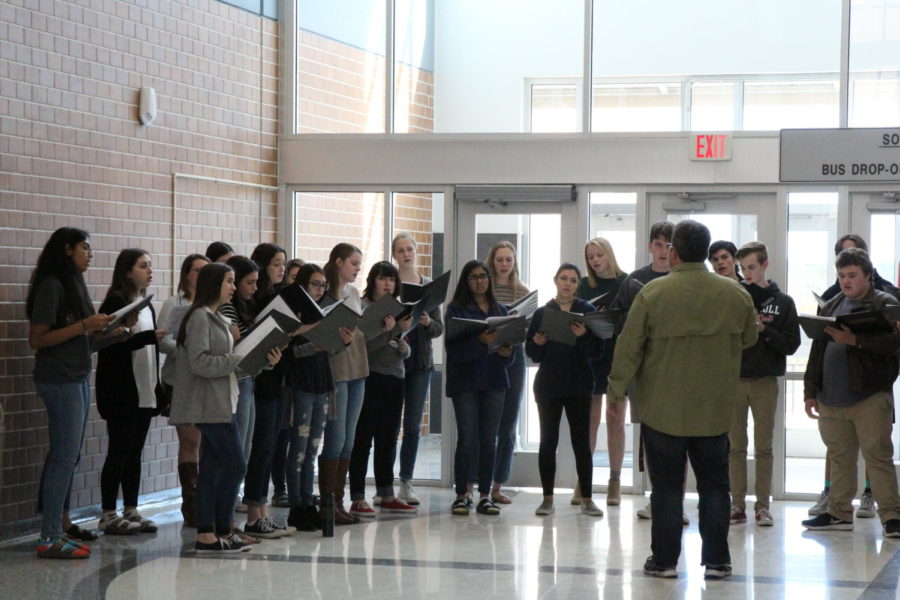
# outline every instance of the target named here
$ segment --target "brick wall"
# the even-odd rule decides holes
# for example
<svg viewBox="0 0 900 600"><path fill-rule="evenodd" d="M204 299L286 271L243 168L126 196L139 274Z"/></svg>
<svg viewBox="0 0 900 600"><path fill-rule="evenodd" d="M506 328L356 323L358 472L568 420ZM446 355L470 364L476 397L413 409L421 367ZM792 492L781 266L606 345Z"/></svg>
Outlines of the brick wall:
<svg viewBox="0 0 900 600"><path fill-rule="evenodd" d="M107 288L116 254L124 247L139 246L151 252L155 270L153 290L161 301L171 294L173 249L176 267L187 252L201 251L214 239L226 240L246 255L257 242L275 240L276 196L274 192L183 177L173 182L173 173L273 186L277 180L278 23L212 0L6 0L0 4L0 335L0 523L33 516L39 476L47 442L46 417L30 376L34 358L28 345L24 306L29 275L50 232L61 226L76 226L91 231L95 260L86 276L92 297L98 305ZM155 419L144 455L142 494L177 486L175 434L162 419ZM75 479L73 508L99 503L99 473L106 451L105 425L92 407L82 459ZM137 121L138 90L145 85L156 88L159 114L151 126L142 128Z"/></svg>

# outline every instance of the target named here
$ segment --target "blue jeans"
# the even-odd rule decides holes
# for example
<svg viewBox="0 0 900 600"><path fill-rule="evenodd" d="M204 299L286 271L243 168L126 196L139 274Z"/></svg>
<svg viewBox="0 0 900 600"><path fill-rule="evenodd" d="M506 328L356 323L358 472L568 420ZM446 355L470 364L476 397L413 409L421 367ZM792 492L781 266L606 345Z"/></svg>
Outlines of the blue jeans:
<svg viewBox="0 0 900 600"><path fill-rule="evenodd" d="M255 426L255 421L254 380L253 376L238 380L239 395L237 407L235 415L235 420L240 440L241 439L245 458L251 455L252 437Z"/></svg>
<svg viewBox="0 0 900 600"><path fill-rule="evenodd" d="M715 566L731 563L728 542L730 518L730 505L727 432L720 435L707 437L683 437L666 434L642 424L641 429L648 469L653 488L651 495L651 510L653 517L651 532L651 550L657 564L664 567L673 567L677 564L681 550L683 504L682 500L686 463L689 458L696 477L699 496L699 529L702 541L701 564Z"/></svg>
<svg viewBox="0 0 900 600"><path fill-rule="evenodd" d="M328 460L347 459L351 456L356 427L363 402L365 386L365 377L354 380L335 383L335 411L334 418L330 418L326 421L322 458Z"/></svg>
<svg viewBox="0 0 900 600"><path fill-rule="evenodd" d="M526 368L523 348L520 344L514 348L515 359L513 363L507 370L510 384L510 388L506 390L499 426L497 438L497 446L493 481L498 484L506 483L509 479L513 454L516 443L516 433L518 417L525 385Z"/></svg>
<svg viewBox="0 0 900 600"><path fill-rule="evenodd" d="M257 389L254 400L256 413L251 450L247 462L243 501L246 505L252 507L264 506L267 502L272 463L277 435L280 430L284 409L284 394L280 391L273 397L263 396Z"/></svg>
<svg viewBox="0 0 900 600"><path fill-rule="evenodd" d="M219 536L229 535L234 517L234 509L240 487L246 468L242 445L234 419L229 423L200 423L196 425L202 436L198 479L196 491L196 498L198 533L215 533Z"/></svg>
<svg viewBox="0 0 900 600"><path fill-rule="evenodd" d="M294 388L289 388L291 392L292 412L292 421L290 431L290 442L287 461L286 477L289 502L292 507L313 505L313 490L314 466L326 421L325 408L327 401L327 394L323 393L319 394L307 392Z"/></svg>
<svg viewBox="0 0 900 600"><path fill-rule="evenodd" d="M460 393L452 398L457 424L457 445L455 453L455 485L457 495L466 493L470 467L477 459L478 465L478 491L483 494L489 493L494 470L494 464L496 449L496 438L506 390L487 390L489 391Z"/></svg>
<svg viewBox="0 0 900 600"><path fill-rule="evenodd" d="M86 377L83 381L68 383L36 383L36 390L46 406L48 418L49 450L44 463L39 492L39 509L42 513L41 536L51 538L63 535L63 511L69 508L73 476L79 460L90 404L90 386Z"/></svg>
<svg viewBox="0 0 900 600"><path fill-rule="evenodd" d="M404 383L403 430L403 437L400 452L400 469L399 476L402 481L412 480L416 461L424 406L427 399L433 368L428 369L420 369L406 372Z"/></svg>

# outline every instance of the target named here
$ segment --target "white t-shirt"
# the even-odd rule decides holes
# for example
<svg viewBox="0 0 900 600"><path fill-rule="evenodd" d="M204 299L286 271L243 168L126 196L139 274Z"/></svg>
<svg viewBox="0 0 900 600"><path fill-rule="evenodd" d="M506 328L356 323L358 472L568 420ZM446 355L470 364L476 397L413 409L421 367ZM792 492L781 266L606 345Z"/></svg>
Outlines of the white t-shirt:
<svg viewBox="0 0 900 600"><path fill-rule="evenodd" d="M132 351L132 364L138 395L138 407L143 408L156 408L156 401L155 388L157 381L158 368L155 345L149 344ZM134 333L154 330L152 313L150 307L146 307L139 313L137 322L133 329Z"/></svg>

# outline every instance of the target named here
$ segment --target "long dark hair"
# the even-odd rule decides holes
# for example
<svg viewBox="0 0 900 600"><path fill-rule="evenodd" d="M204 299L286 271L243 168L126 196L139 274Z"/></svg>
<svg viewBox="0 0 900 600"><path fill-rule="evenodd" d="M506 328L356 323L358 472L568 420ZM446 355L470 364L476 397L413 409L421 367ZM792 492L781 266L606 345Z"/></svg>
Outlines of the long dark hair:
<svg viewBox="0 0 900 600"><path fill-rule="evenodd" d="M211 262L203 267L198 276L195 294L191 306L188 310L181 324L176 341L178 346L183 346L185 342L187 324L194 311L211 305L220 298L222 285L227 273L234 270L226 264Z"/></svg>
<svg viewBox="0 0 900 600"><path fill-rule="evenodd" d="M193 267L193 263L197 260L202 260L208 263L211 262L208 257L198 253L194 253L187 256L183 261L181 265L178 285L177 290L183 294L186 299L192 299L188 295L187 284L188 278Z"/></svg>
<svg viewBox="0 0 900 600"><path fill-rule="evenodd" d="M68 320L75 322L95 313L82 273L76 268L72 259L66 252L67 247L74 248L80 243L89 241L89 234L80 228L62 227L53 232L46 243L39 257L29 283L29 289L26 302L26 314L29 320L32 317L36 292L41 283L49 277L57 277L63 288L63 308Z"/></svg>
<svg viewBox="0 0 900 600"><path fill-rule="evenodd" d="M468 262L463 266L451 303L463 307L476 303L468 284L468 277L475 268L482 268L486 273L488 277L488 284L486 295L489 305L489 312L495 308L498 304L494 295L491 277L491 273L487 266L481 261L474 259Z"/></svg>
<svg viewBox="0 0 900 600"><path fill-rule="evenodd" d="M133 281L128 275L140 258L145 255L150 255L145 250L138 248L128 248L120 251L115 263L111 285L107 291L105 298L108 299L113 296L118 296L127 303L133 301L137 295L144 295L146 290L138 290Z"/></svg>
<svg viewBox="0 0 900 600"><path fill-rule="evenodd" d="M267 268L277 254L281 253L287 256L286 251L279 245L272 243L262 243L257 245L250 257L259 267L259 277L257 285L257 291L254 297L255 300L261 299L265 299L273 295L280 285L276 286L271 280L268 274Z"/></svg>
<svg viewBox="0 0 900 600"><path fill-rule="evenodd" d="M248 275L260 271L259 266L253 261L245 256L235 255L225 263L235 271L235 285L238 286L243 279ZM252 323L254 316L254 302L252 297L249 301L243 299L240 294L236 292L233 297L232 303L241 319L246 323Z"/></svg>
<svg viewBox="0 0 900 600"><path fill-rule="evenodd" d="M391 295L396 298L400 295L400 278L398 269L392 263L385 261L381 261L374 264L371 268L367 277L365 290L362 296L372 301L378 277L392 277L395 281L395 285L393 293Z"/></svg>
<svg viewBox="0 0 900 600"><path fill-rule="evenodd" d="M355 245L348 243L338 243L331 251L328 261L324 267L324 272L328 287L328 294L339 301L342 290L339 274L340 269L337 264L337 260L345 260L355 253L362 255L362 251Z"/></svg>

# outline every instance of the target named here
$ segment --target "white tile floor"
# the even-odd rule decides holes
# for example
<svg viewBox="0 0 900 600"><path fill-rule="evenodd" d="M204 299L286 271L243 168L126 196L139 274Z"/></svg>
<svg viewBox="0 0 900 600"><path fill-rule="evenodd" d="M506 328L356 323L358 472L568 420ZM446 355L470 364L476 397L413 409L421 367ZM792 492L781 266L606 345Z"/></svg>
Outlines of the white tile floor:
<svg viewBox="0 0 900 600"><path fill-rule="evenodd" d="M696 499L689 497L685 509L692 522L686 529L678 580L659 580L642 575L641 568L649 552L650 522L636 520L634 513L647 499L625 495L621 507L610 507L602 520L581 515L567 503L568 495L558 495L556 516L542 519L532 514L540 499L536 492L519 491L499 517L449 515L450 489L418 487L423 503L418 517L390 516L359 525L338 528L334 539L307 532L259 544L248 553L223 557L197 557L190 551L196 534L181 528L177 506L162 507L155 517L161 525L158 535L99 539L90 560L70 563L34 560L32 539L0 545L0 598L104 598L115 600L294 598L521 598L525 599L578 598L788 598L792 600L899 597L900 541L883 539L878 519L857 520L855 532L807 533L799 524L806 515L807 503L774 503L775 527L734 526L729 534L735 575L725 581L703 581L697 525Z"/></svg>

